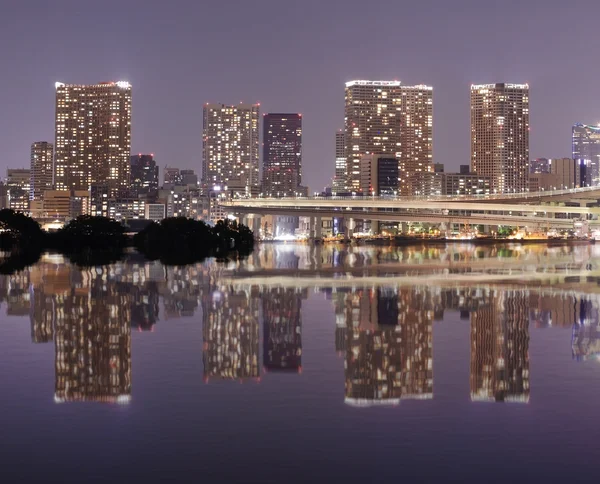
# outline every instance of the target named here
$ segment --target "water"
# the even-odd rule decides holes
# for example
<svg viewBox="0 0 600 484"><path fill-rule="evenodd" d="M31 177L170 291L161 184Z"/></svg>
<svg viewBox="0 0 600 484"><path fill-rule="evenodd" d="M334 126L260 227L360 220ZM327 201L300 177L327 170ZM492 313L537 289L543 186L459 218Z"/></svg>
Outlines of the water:
<svg viewBox="0 0 600 484"><path fill-rule="evenodd" d="M2 414L3 481L100 482L309 482L379 482L393 479L408 482L459 482L594 481L597 452L594 439L600 430L595 414L600 400L600 333L598 329L600 246L411 247L392 249L264 245L245 261L169 268L131 256L121 263L101 268L77 269L56 256L47 255L34 267L15 275L0 276L0 407Z"/></svg>

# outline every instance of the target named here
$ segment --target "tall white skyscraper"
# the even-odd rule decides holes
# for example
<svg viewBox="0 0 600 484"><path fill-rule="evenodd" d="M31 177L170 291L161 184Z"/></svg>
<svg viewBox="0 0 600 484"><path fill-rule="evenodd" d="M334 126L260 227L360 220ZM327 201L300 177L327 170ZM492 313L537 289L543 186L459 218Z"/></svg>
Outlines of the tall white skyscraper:
<svg viewBox="0 0 600 484"><path fill-rule="evenodd" d="M202 180L204 185L210 188L217 185L226 185L232 180L237 180L243 182L249 192L250 187L259 185L259 104L243 104L235 105L213 104L205 104L203 112L203 143Z"/></svg>
<svg viewBox="0 0 600 484"><path fill-rule="evenodd" d="M402 86L399 81L379 81L358 80L345 83L345 151L347 170L347 190L360 191L360 160L364 154L383 154L395 157L399 162L399 191L404 194L410 194L412 190L409 180L414 173L422 171L433 171L433 145L432 141L433 115L433 91L431 87L423 85L411 86Z"/></svg>
<svg viewBox="0 0 600 484"><path fill-rule="evenodd" d="M484 177L490 177L490 188L493 193L525 192L529 187L529 86L525 84L498 83L498 84L471 85L471 170Z"/></svg>
<svg viewBox="0 0 600 484"><path fill-rule="evenodd" d="M129 187L131 132L131 85L127 82L108 82L91 85L81 85L56 83L55 155L54 174L54 182L56 190L88 190L93 182L106 184L111 192Z"/></svg>

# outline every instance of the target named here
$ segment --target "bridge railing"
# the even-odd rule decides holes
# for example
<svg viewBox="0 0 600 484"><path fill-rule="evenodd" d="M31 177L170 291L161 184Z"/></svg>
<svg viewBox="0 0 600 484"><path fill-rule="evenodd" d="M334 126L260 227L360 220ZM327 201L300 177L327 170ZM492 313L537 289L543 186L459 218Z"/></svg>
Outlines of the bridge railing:
<svg viewBox="0 0 600 484"><path fill-rule="evenodd" d="M600 191L600 187L582 187L578 188L573 188L550 190L544 190L533 192L528 191L522 192L490 194L466 195L423 195L405 196L395 195L373 196L359 194L353 195L344 195L342 196L334 195L292 196L286 197L266 197L262 196L248 197L239 197L221 202L222 205L235 205L235 201L252 200L285 200L314 201L329 200L333 201L362 200L417 201L475 201L524 199L535 199L577 194L595 191Z"/></svg>

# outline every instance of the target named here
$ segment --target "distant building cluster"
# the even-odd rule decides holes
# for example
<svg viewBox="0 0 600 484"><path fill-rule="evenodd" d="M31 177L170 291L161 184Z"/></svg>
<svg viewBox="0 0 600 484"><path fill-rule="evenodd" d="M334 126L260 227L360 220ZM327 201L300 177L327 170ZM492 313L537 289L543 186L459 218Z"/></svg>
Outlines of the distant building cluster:
<svg viewBox="0 0 600 484"><path fill-rule="evenodd" d="M31 147L29 168L9 168L0 188L0 207L27 213L41 221L66 221L84 214L107 216L122 221L141 219L152 220L181 216L204 220L213 223L228 216L219 204L228 197L307 195L307 189L302 186L302 116L298 113L266 113L261 120L259 104L245 105L205 104L203 112L202 155L201 176L194 170L163 165L163 179L159 177L159 164L152 153L131 154L132 86L127 82L107 82L90 85L65 84L60 82L55 85L56 96L55 143L44 141L34 142ZM264 134L262 181L260 177L260 140L261 126Z"/></svg>
<svg viewBox="0 0 600 484"><path fill-rule="evenodd" d="M600 185L600 127L577 124L572 127L572 157L568 159L529 159L529 85L505 83L472 85L470 92L471 132L470 165L462 165L459 173L444 172L443 164L434 162L432 121L433 105L433 90L429 85L404 86L398 81L383 81L356 80L346 83L344 129L336 133L334 174L330 192L335 195L392 195L425 196L478 195L564 189ZM390 174L376 173L366 175L374 159L397 159L397 184L390 190L379 191L376 187L391 185Z"/></svg>

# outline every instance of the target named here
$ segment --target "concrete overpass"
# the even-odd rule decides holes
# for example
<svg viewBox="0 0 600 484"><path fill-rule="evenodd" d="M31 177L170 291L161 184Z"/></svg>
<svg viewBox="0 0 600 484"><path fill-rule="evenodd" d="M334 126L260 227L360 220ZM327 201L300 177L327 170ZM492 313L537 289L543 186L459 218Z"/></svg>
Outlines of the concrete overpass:
<svg viewBox="0 0 600 484"><path fill-rule="evenodd" d="M278 215L319 218L347 218L355 220L364 220L394 222L415 222L484 225L497 225L524 226L542 229L547 227L568 229L573 228L574 219L558 218L553 218L538 216L501 215L470 213L444 215L443 213L419 212L380 212L373 210L347 210L298 208L254 207L245 207L237 205L231 208L233 213L240 215ZM600 220L590 220L590 226L600 226Z"/></svg>
<svg viewBox="0 0 600 484"><path fill-rule="evenodd" d="M600 187L587 187L575 189L477 196L427 197L365 197L359 196L333 197L243 198L225 201L221 204L237 215L282 215L315 218L332 217L359 220L403 222L425 222L438 223L527 226L531 228L572 228L574 219L585 219L589 221L590 226L598 226Z"/></svg>

